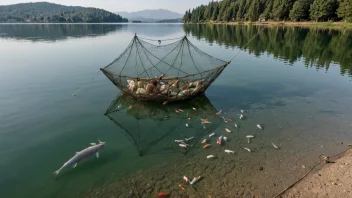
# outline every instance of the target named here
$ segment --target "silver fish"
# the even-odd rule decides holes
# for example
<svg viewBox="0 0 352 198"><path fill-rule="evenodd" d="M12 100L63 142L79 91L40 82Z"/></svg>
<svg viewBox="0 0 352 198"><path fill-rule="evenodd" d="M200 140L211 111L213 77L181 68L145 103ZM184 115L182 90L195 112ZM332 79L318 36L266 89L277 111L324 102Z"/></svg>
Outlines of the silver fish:
<svg viewBox="0 0 352 198"><path fill-rule="evenodd" d="M262 131L263 129L263 128L261 124L257 124L257 128L261 129Z"/></svg>
<svg viewBox="0 0 352 198"><path fill-rule="evenodd" d="M243 148L249 152L251 152L251 150L245 147Z"/></svg>
<svg viewBox="0 0 352 198"><path fill-rule="evenodd" d="M234 154L234 151L232 151L227 149L223 151L227 152L226 153L230 154Z"/></svg>
<svg viewBox="0 0 352 198"><path fill-rule="evenodd" d="M238 126L235 122L235 127L238 128Z"/></svg>
<svg viewBox="0 0 352 198"><path fill-rule="evenodd" d="M198 179L194 177L192 181L190 183L192 186L197 180Z"/></svg>
<svg viewBox="0 0 352 198"><path fill-rule="evenodd" d="M244 110L240 110L242 114L243 112L244 114Z"/></svg>
<svg viewBox="0 0 352 198"><path fill-rule="evenodd" d="M228 139L225 135L223 138L226 142Z"/></svg>
<svg viewBox="0 0 352 198"><path fill-rule="evenodd" d="M194 135L193 137L187 138L185 138L185 141L188 142L190 140L194 139Z"/></svg>
<svg viewBox="0 0 352 198"><path fill-rule="evenodd" d="M215 133L211 133L210 135L209 133L209 137L211 137L215 135Z"/></svg>
<svg viewBox="0 0 352 198"><path fill-rule="evenodd" d="M208 159L216 157L213 155L208 155L207 158Z"/></svg>
<svg viewBox="0 0 352 198"><path fill-rule="evenodd" d="M189 146L186 144L179 144L179 146L183 148L187 148Z"/></svg>
<svg viewBox="0 0 352 198"><path fill-rule="evenodd" d="M185 125L188 129L189 126L187 122Z"/></svg>
<svg viewBox="0 0 352 198"><path fill-rule="evenodd" d="M274 148L278 149L279 147L275 145L275 144L271 142L271 144L272 144Z"/></svg>
<svg viewBox="0 0 352 198"><path fill-rule="evenodd" d="M54 172L55 175L58 175L62 169L72 165L74 169L77 165L77 163L84 159L85 159L95 154L98 159L99 157L99 153L98 151L104 147L105 143L106 142L101 142L100 139L98 144L94 143L90 143L91 145L91 146L76 153L72 158L62 165L62 167Z"/></svg>
<svg viewBox="0 0 352 198"><path fill-rule="evenodd" d="M250 143L250 139L255 137L252 135L247 135L246 138L248 139L248 143Z"/></svg>

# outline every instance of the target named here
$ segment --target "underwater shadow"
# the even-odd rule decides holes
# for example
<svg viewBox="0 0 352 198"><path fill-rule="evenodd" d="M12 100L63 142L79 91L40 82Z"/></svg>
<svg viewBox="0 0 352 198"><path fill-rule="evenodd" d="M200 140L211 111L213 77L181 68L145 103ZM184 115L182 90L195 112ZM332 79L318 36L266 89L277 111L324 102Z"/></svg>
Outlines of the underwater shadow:
<svg viewBox="0 0 352 198"><path fill-rule="evenodd" d="M154 102L138 101L128 96L120 94L112 101L105 114L118 128L118 132L124 134L135 147L140 157L153 154L180 153L185 155L191 152L200 142L204 135L211 133L220 125L222 118L216 115L217 111L206 96L200 96L186 101L164 105L159 103ZM189 145L187 149L181 148L176 140L184 140L187 138L192 138L188 141L184 142ZM211 120L212 124L204 125L201 124L201 119L206 119Z"/></svg>

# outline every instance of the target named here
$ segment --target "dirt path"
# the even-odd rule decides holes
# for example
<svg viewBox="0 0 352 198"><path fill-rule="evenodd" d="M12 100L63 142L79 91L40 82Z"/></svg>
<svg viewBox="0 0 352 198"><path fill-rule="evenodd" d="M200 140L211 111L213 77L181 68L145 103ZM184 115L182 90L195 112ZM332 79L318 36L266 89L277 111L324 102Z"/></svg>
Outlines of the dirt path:
<svg viewBox="0 0 352 198"><path fill-rule="evenodd" d="M352 197L352 150L348 150L341 158L336 160L335 163L326 164L318 171L308 176L285 193L282 197L306 197L313 198L317 197L338 198Z"/></svg>

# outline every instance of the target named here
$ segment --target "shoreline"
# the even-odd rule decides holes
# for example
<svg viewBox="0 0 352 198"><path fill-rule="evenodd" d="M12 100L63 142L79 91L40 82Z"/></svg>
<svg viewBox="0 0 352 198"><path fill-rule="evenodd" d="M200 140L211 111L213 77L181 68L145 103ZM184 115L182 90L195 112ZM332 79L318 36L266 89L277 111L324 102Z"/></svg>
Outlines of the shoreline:
<svg viewBox="0 0 352 198"><path fill-rule="evenodd" d="M352 23L348 22L300 22L284 21L286 22L280 21L276 21L256 22L252 22L248 21L244 22L214 22L210 21L212 22L192 23L183 23L186 24L214 24L235 25L247 25L268 26L275 26L296 27L309 27L316 28L335 29L352 29Z"/></svg>
<svg viewBox="0 0 352 198"><path fill-rule="evenodd" d="M295 197L349 197L352 190L352 181L351 183L352 175L352 150L349 149L343 154L331 163L320 165L319 169L310 174L291 188L284 192L280 197L290 198Z"/></svg>

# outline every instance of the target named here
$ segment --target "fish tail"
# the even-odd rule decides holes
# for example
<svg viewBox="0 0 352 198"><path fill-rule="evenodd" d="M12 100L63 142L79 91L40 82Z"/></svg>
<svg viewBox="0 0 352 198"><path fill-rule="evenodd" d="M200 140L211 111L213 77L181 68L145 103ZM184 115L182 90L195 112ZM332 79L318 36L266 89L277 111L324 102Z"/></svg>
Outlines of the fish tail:
<svg viewBox="0 0 352 198"><path fill-rule="evenodd" d="M53 172L54 175L58 175L60 173L61 169L59 169Z"/></svg>

